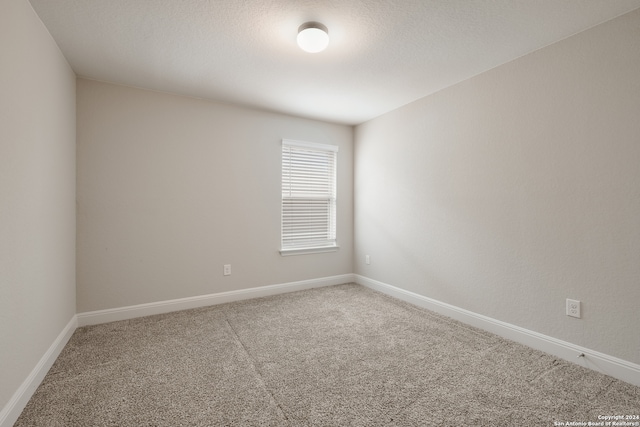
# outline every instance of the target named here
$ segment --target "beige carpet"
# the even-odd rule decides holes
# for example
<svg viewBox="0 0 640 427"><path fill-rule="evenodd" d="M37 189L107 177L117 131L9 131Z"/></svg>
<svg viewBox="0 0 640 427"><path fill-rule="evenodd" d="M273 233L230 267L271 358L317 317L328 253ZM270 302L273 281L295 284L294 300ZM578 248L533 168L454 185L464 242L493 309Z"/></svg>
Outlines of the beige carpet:
<svg viewBox="0 0 640 427"><path fill-rule="evenodd" d="M553 426L555 422L596 422L599 415L640 414L640 388L608 377L353 284L347 284L228 304L82 328L77 330L17 421L16 426L494 426Z"/></svg>

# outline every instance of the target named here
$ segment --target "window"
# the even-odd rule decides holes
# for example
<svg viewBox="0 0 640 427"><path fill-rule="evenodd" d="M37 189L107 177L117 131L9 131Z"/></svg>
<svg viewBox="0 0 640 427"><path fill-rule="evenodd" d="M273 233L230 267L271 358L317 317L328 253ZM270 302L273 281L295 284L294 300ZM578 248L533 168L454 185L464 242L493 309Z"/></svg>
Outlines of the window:
<svg viewBox="0 0 640 427"><path fill-rule="evenodd" d="M282 140L282 229L281 254L286 255L336 250L336 170L338 146L287 140Z"/></svg>

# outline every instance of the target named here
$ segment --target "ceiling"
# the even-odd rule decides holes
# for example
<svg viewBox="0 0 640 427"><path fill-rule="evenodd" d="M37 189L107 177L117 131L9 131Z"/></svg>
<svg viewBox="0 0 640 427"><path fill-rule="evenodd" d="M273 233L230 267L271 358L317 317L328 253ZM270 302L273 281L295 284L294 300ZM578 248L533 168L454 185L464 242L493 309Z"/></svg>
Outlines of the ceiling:
<svg viewBox="0 0 640 427"><path fill-rule="evenodd" d="M78 76L137 87L239 104L337 123L358 124L528 53L639 7L639 0L29 0ZM328 27L331 41L326 51L310 55L296 46L297 28L306 21L319 21Z"/></svg>

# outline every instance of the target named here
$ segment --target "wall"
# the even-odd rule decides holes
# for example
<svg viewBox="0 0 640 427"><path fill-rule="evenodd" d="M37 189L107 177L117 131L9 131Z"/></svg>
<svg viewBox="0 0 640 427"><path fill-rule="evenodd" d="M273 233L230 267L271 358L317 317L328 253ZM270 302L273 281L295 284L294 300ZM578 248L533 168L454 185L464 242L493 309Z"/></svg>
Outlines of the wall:
<svg viewBox="0 0 640 427"><path fill-rule="evenodd" d="M640 9L525 56L356 127L355 138L355 273L490 317L636 363L640 363L640 281ZM565 316L565 298L582 300L583 319ZM365 265L365 254L371 255L371 265Z"/></svg>
<svg viewBox="0 0 640 427"><path fill-rule="evenodd" d="M75 314L75 76L47 31L26 0L3 0L0 4L0 409L4 408Z"/></svg>
<svg viewBox="0 0 640 427"><path fill-rule="evenodd" d="M353 234L352 223L352 156L353 128L190 98L78 79L77 93L78 131L77 311L85 312L352 273ZM281 142L285 138L339 145L338 169L338 239L340 247L338 252L284 257L280 255ZM223 264L232 264L232 276L223 276Z"/></svg>

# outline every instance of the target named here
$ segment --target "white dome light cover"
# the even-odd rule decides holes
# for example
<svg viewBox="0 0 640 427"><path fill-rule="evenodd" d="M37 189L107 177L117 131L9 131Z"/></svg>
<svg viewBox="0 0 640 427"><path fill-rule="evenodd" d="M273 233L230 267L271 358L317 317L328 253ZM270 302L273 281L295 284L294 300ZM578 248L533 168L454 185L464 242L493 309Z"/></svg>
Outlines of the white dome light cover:
<svg viewBox="0 0 640 427"><path fill-rule="evenodd" d="M308 22L301 25L298 30L297 42L300 48L309 53L316 53L324 50L328 46L329 40L328 30L327 27L320 23L316 22Z"/></svg>

